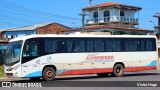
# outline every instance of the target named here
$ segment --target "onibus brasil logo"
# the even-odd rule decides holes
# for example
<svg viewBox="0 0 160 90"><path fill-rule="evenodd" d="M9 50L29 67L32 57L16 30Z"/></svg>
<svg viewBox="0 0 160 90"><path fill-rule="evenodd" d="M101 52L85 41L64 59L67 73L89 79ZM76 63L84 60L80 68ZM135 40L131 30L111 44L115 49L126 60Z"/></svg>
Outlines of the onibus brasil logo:
<svg viewBox="0 0 160 90"><path fill-rule="evenodd" d="M2 87L42 87L41 83L23 83L9 82L2 82Z"/></svg>

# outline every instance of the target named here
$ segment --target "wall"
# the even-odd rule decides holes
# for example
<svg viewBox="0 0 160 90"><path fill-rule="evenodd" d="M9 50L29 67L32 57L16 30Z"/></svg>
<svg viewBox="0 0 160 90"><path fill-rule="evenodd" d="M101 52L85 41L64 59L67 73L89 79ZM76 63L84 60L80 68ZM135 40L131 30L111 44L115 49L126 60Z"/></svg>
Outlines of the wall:
<svg viewBox="0 0 160 90"><path fill-rule="evenodd" d="M4 34L5 39L7 36L7 38L11 38L11 35L16 35L14 36L20 37L28 35L35 34L35 31L33 30L26 30L22 31L5 31Z"/></svg>

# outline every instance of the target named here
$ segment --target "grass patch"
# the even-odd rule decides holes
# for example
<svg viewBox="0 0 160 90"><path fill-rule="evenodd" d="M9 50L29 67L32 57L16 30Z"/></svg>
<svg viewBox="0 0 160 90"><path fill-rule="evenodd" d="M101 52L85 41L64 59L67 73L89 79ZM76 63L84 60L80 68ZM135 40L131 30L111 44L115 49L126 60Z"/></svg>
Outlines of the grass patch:
<svg viewBox="0 0 160 90"><path fill-rule="evenodd" d="M0 67L0 78L5 76L4 71L4 66L2 64Z"/></svg>

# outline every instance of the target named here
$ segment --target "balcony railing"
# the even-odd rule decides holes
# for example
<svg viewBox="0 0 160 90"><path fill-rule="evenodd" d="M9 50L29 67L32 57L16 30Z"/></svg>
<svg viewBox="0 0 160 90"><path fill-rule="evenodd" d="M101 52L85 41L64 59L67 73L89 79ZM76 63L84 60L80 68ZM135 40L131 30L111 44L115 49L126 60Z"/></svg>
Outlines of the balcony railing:
<svg viewBox="0 0 160 90"><path fill-rule="evenodd" d="M103 17L90 19L86 20L85 24L94 24L101 23L114 22L118 22L131 23L138 23L138 18L125 17L119 16L112 16L108 17Z"/></svg>

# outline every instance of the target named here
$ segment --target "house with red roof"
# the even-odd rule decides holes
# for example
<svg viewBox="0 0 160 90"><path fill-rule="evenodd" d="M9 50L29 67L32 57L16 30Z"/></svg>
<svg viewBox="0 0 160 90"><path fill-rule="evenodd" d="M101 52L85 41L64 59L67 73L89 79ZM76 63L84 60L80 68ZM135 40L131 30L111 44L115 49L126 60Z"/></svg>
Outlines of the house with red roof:
<svg viewBox="0 0 160 90"><path fill-rule="evenodd" d="M108 32L112 34L113 35L120 35L124 34L135 35L142 35L151 34L155 31L146 29L139 28L139 13L142 8L140 7L130 5L122 4L115 2L106 2L104 3L95 5L82 8L82 12L85 16L86 15L84 19L84 27L82 28L77 28L71 29L68 31L63 31L67 34L68 33L80 31L79 32L86 30L84 31L88 32Z"/></svg>

